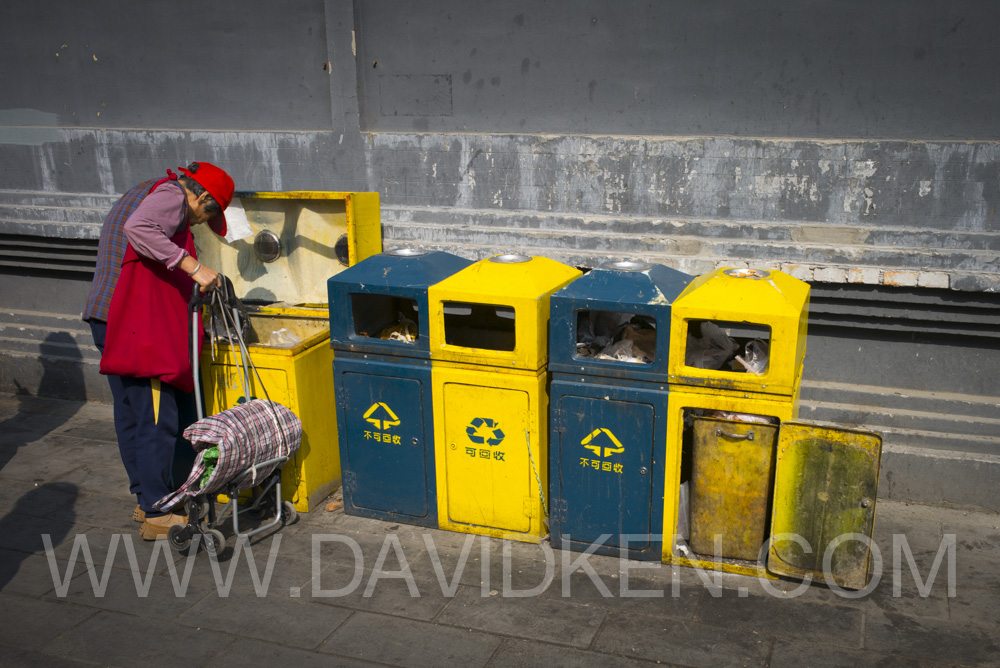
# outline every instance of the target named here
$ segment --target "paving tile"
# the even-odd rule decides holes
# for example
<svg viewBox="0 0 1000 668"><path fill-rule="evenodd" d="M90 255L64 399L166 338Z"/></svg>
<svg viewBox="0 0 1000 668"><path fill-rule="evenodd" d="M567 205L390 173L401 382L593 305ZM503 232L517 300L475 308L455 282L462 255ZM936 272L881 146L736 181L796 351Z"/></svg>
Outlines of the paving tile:
<svg viewBox="0 0 1000 668"><path fill-rule="evenodd" d="M79 495L73 502L59 505L44 516L50 519L76 523L126 533L136 531L140 525L131 518L135 505L134 500L107 496L100 494L89 494L85 493Z"/></svg>
<svg viewBox="0 0 1000 668"><path fill-rule="evenodd" d="M15 513L39 517L43 517L60 508L72 506L79 494L78 488L74 485L56 482L40 484L28 481L18 481L5 478L0 470L0 513Z"/></svg>
<svg viewBox="0 0 1000 668"><path fill-rule="evenodd" d="M0 665L21 668L76 668L93 667L90 663L81 663L73 660L15 648L0 646Z"/></svg>
<svg viewBox="0 0 1000 668"><path fill-rule="evenodd" d="M949 607L949 618L951 622L961 625L972 625L995 630L1000 629L1000 593L997 589L970 587L964 586L957 588L955 597L948 599Z"/></svg>
<svg viewBox="0 0 1000 668"><path fill-rule="evenodd" d="M178 622L188 626L217 630L244 637L268 640L287 645L308 649L315 648L346 620L352 613L348 610L301 599L292 598L287 591L269 591L267 597L257 597L255 592L233 587L225 596L223 592L211 593L178 618Z"/></svg>
<svg viewBox="0 0 1000 668"><path fill-rule="evenodd" d="M42 555L31 554L6 550L0 550L0 589L6 593L21 594L31 596L40 596L53 590L54 585L47 558ZM58 567L64 572L67 565L62 564Z"/></svg>
<svg viewBox="0 0 1000 668"><path fill-rule="evenodd" d="M224 577L228 577L229 569L234 566L233 586L244 589L251 589L255 587L253 578L255 572L261 585L270 565L271 571L268 589L288 596L293 588L303 597L307 596L313 576L313 567L312 560L308 554L303 554L288 548L284 536L279 533L281 540L275 543L276 537L271 537L250 546L254 561L252 569L246 554L246 548L241 548L238 556L236 553L237 541L230 536L227 541L227 548L221 556L220 563ZM192 575L194 579L215 585L217 578L209 563L209 555L202 549L195 557L197 566L193 570ZM321 569L324 565L321 560L317 567ZM276 543L273 559L271 550Z"/></svg>
<svg viewBox="0 0 1000 668"><path fill-rule="evenodd" d="M59 476L58 481L72 484L77 486L81 492L100 494L129 501L134 504L134 496L130 495L128 478L124 466L119 463L111 466L85 464L66 472Z"/></svg>
<svg viewBox="0 0 1000 668"><path fill-rule="evenodd" d="M0 519L0 549L5 549L30 553L41 553L45 550L42 535L48 534L54 546L60 544L80 527L69 523L23 515L16 513L11 513Z"/></svg>
<svg viewBox="0 0 1000 668"><path fill-rule="evenodd" d="M533 597L521 598L506 598L501 595L482 597L479 588L466 587L452 600L437 619L438 623L467 628L477 629L505 635L586 648L592 641L607 613L604 609L572 603L568 600Z"/></svg>
<svg viewBox="0 0 1000 668"><path fill-rule="evenodd" d="M439 582L412 578L414 590L410 590L410 582L402 578L380 576L373 571L364 571L360 582L354 590L335 597L313 597L316 601L357 610L382 613L420 620L432 620L446 607L451 599L443 590ZM338 578L339 582L329 589L346 587L352 582ZM303 596L312 595L310 590L303 591Z"/></svg>
<svg viewBox="0 0 1000 668"><path fill-rule="evenodd" d="M802 641L777 640L772 650L769 668L945 668L949 665L912 656L892 655L876 652L844 648Z"/></svg>
<svg viewBox="0 0 1000 668"><path fill-rule="evenodd" d="M460 666L467 667L484 666L499 645L500 639L485 633L458 629L422 622L362 612L353 615L336 633L319 648L321 652L409 668L439 668L443 666Z"/></svg>
<svg viewBox="0 0 1000 668"><path fill-rule="evenodd" d="M364 668L373 665L367 662L312 652L254 640L241 639L231 645L208 664L206 668L231 668L235 666L292 666L296 668Z"/></svg>
<svg viewBox="0 0 1000 668"><path fill-rule="evenodd" d="M201 666L235 641L233 636L202 629L190 628L168 623L152 623L148 620L120 613L101 611L61 636L46 647L45 652L52 655L123 668L175 668L179 666Z"/></svg>
<svg viewBox="0 0 1000 668"><path fill-rule="evenodd" d="M67 422L66 425L56 431L63 434L96 440L106 441L110 443L117 443L117 437L113 422L106 419L88 417L80 418L78 417Z"/></svg>
<svg viewBox="0 0 1000 668"><path fill-rule="evenodd" d="M714 668L765 666L771 643L771 637L740 629L724 628L700 623L669 620L656 616L627 613L611 613L591 648L597 651L622 656L638 657L669 664L679 664L687 666L710 666Z"/></svg>
<svg viewBox="0 0 1000 668"><path fill-rule="evenodd" d="M489 664L489 668L532 668L543 665L547 668L648 668L651 664L646 661L581 650L538 642L513 639L506 639Z"/></svg>
<svg viewBox="0 0 1000 668"><path fill-rule="evenodd" d="M39 650L64 633L72 629L88 618L95 614L94 610L70 604L43 600L4 593L0 595L0 609L8 622L16 620L16 623L0 624L0 645L7 645L32 650Z"/></svg>
<svg viewBox="0 0 1000 668"><path fill-rule="evenodd" d="M864 614L861 610L851 607L821 604L795 598L786 598L757 594L740 597L738 592L726 592L721 596L703 595L697 609L696 617L697 621L718 627L755 632L761 635L810 639L822 638L825 643L846 647L861 647Z"/></svg>
<svg viewBox="0 0 1000 668"><path fill-rule="evenodd" d="M59 481L75 470L85 466L80 460L61 459L54 457L35 457L24 455L19 452L4 465L2 473L4 479L41 484Z"/></svg>
<svg viewBox="0 0 1000 668"><path fill-rule="evenodd" d="M109 569L106 578L102 567L96 570L97 585L88 572L81 573L72 580L62 596L55 591L48 594L46 598L99 609L109 610L162 621L171 621L189 609L207 595L216 593L215 587L192 579L185 582L181 571L176 582L168 576L160 576L142 571L137 572L139 580L138 584L133 573L119 569Z"/></svg>
<svg viewBox="0 0 1000 668"><path fill-rule="evenodd" d="M988 630L976 627L958 625L936 620L919 619L891 613L869 615L866 621L865 634L865 649L916 657L922 659L964 665L995 665L1000 654L1000 637L996 628Z"/></svg>

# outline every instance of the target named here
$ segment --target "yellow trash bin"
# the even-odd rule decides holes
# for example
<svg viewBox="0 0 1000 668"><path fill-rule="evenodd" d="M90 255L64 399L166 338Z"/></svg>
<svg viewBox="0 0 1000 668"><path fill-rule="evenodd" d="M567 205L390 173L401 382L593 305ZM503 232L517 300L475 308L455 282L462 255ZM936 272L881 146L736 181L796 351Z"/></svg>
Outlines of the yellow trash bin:
<svg viewBox="0 0 1000 668"><path fill-rule="evenodd" d="M546 258L516 255L499 255L480 261L429 288L430 334L439 526L445 529L537 543L545 533L543 497L547 499L547 330L550 295L582 274L576 269Z"/></svg>
<svg viewBox="0 0 1000 668"><path fill-rule="evenodd" d="M247 375L250 397L244 392L242 359L236 346L222 342L215 351L206 344L201 362L206 414L214 414L250 398L269 398L286 406L302 420L304 433L300 449L282 471L283 498L292 502L299 511L308 512L339 486L341 477L334 396L327 299L327 279L344 268L382 251L378 193L308 192L240 192L236 194L253 236L229 244L203 238L207 231L195 228L200 260L229 277L250 315L249 355L263 383L250 371ZM239 209L229 209L226 217L238 216Z"/></svg>
<svg viewBox="0 0 1000 668"><path fill-rule="evenodd" d="M714 512L716 524L698 526L699 517L679 518L681 496L687 491L692 513L697 512L693 475L697 472L703 484L724 484L725 472L719 463L699 463L708 467L695 472L694 422L699 418L729 419L737 423L749 421L774 425L797 417L798 395L805 353L810 285L779 271L736 269L719 269L694 279L674 302L671 315L670 350L668 367L669 403L664 505L664 535L672 535L679 524L692 527L692 542L663 540L664 561L747 574L756 573L755 556L763 543L759 536L770 525L765 513L764 527L757 527L756 538L739 539L744 543L735 547L733 535L724 540L721 564L716 562L712 537L730 524L742 522L737 511L725 518ZM773 484L769 482L766 491L756 490L756 502L770 503ZM725 433L749 433L740 427L726 428ZM734 503L732 496L715 500L724 504Z"/></svg>

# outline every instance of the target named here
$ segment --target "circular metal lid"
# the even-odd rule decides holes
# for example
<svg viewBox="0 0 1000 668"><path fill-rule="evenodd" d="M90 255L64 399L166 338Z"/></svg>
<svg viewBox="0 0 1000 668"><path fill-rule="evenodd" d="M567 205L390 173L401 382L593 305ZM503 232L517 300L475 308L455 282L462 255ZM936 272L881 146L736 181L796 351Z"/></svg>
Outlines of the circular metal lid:
<svg viewBox="0 0 1000 668"><path fill-rule="evenodd" d="M262 230L254 237L253 248L256 255L262 262L267 263L273 262L281 256L282 246L280 238L273 232L269 230Z"/></svg>
<svg viewBox="0 0 1000 668"><path fill-rule="evenodd" d="M529 256L518 254L503 254L490 257L488 261L499 263L506 263L510 264L527 262L533 259Z"/></svg>
<svg viewBox="0 0 1000 668"><path fill-rule="evenodd" d="M423 249L410 247L400 247L385 251L386 255L401 257L415 257L425 255L429 253L429 251Z"/></svg>
<svg viewBox="0 0 1000 668"><path fill-rule="evenodd" d="M770 273L769 271L761 269L741 269L728 269L723 272L725 275L738 278L746 278L754 280L759 280L769 277Z"/></svg>
<svg viewBox="0 0 1000 668"><path fill-rule="evenodd" d="M609 270L624 271L632 271L641 272L649 270L652 265L646 262L625 260L607 262L601 265L600 268Z"/></svg>

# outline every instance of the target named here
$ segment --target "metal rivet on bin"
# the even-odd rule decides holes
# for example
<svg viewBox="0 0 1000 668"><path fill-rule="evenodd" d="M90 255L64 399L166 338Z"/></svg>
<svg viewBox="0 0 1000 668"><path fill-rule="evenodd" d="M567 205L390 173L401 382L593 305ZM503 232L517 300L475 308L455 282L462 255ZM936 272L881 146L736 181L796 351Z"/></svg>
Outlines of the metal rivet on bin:
<svg viewBox="0 0 1000 668"><path fill-rule="evenodd" d="M642 467L639 469L639 473L642 475L646 475L647 473L647 467Z"/></svg>

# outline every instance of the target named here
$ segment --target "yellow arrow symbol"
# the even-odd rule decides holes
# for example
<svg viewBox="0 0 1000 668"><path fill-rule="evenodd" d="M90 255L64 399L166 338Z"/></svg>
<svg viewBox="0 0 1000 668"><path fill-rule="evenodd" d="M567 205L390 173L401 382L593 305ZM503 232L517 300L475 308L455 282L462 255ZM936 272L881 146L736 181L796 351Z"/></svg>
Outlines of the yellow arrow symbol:
<svg viewBox="0 0 1000 668"><path fill-rule="evenodd" d="M597 428L581 442L584 447L599 456L607 457L611 454L624 452L624 447L621 443L610 430L603 428ZM602 449L600 445L591 445L594 438L601 434L602 432L611 440L615 447L604 447L603 452L603 456L601 453Z"/></svg>
<svg viewBox="0 0 1000 668"><path fill-rule="evenodd" d="M377 402L370 407L363 416L365 420L372 424L377 429L386 429L400 424L400 420L386 404L381 402ZM387 418L370 417L380 408L384 409L388 416Z"/></svg>

